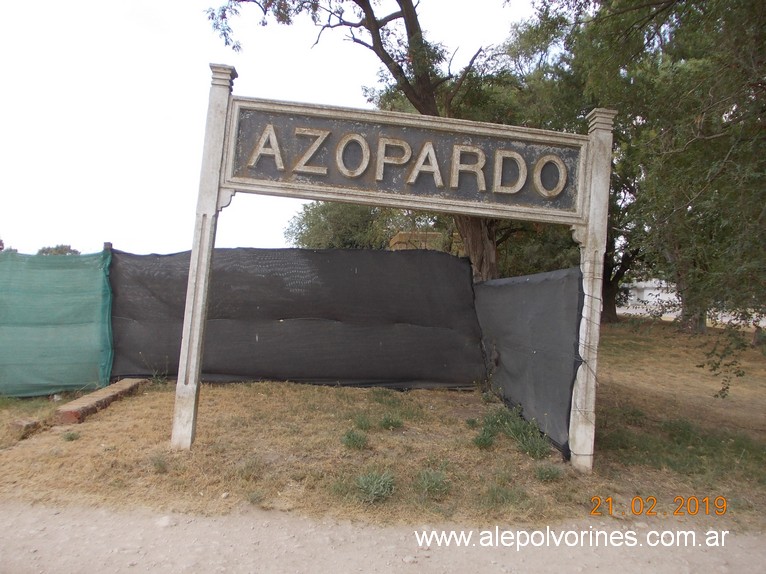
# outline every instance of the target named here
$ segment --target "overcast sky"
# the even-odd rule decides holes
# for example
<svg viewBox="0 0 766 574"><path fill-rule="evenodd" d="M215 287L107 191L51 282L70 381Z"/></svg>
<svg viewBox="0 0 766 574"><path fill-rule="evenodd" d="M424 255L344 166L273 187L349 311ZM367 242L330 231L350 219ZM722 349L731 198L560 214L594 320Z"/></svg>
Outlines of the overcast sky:
<svg viewBox="0 0 766 574"><path fill-rule="evenodd" d="M191 248L210 75L209 62L235 65L239 76L233 90L236 95L368 109L361 87L376 85L380 65L372 53L343 39L343 33L326 33L315 47L316 31L308 21L292 26L257 26L258 14L248 8L233 25L244 50L236 55L213 32L203 10L224 0L133 0L120 2L40 0L5 3L0 21L0 61L4 78L0 107L0 240L23 253L34 253L41 247L67 243L84 253L100 251L104 242L112 242L116 249L136 253L173 253ZM530 15L529 0L516 0L506 7L501 0L421 0L421 21L430 38L458 51L453 68L467 61L479 47L503 42L507 37L512 21ZM219 218L216 247L284 247L283 229L301 206L297 200L238 194Z"/></svg>

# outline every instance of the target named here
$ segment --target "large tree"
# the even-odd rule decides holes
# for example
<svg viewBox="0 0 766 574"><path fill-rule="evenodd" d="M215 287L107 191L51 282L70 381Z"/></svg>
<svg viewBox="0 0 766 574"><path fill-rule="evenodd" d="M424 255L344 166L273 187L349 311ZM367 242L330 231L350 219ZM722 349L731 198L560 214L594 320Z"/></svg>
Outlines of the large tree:
<svg viewBox="0 0 766 574"><path fill-rule="evenodd" d="M655 273L675 283L682 306L682 322L692 330L703 329L708 311L733 313L744 322L763 315L766 308L766 180L766 6L761 0L606 0L572 3L577 23L570 42L582 62L587 92L603 104L621 108L624 120L632 126L631 154L638 190L632 207L640 249Z"/></svg>
<svg viewBox="0 0 766 574"><path fill-rule="evenodd" d="M763 314L766 289L764 179L766 157L764 124L766 79L766 5L754 0L540 0L535 20L521 26L509 49L521 78L549 77L547 88L530 92L536 102L550 100L545 113L549 121L577 122L583 107L612 107L620 111L615 123L615 152L610 199L608 242L604 265L604 320L616 319L616 297L620 282L636 272L651 273L675 284L682 306L682 322L691 329L703 329L707 311L734 313L743 323ZM528 89L535 84L525 80Z"/></svg>
<svg viewBox="0 0 766 574"><path fill-rule="evenodd" d="M300 212L291 219L285 232L285 238L293 245L304 248L319 249L386 249L391 239L397 232L405 230L412 231L433 230L436 218L424 213L356 204L317 201L305 204Z"/></svg>
<svg viewBox="0 0 766 574"><path fill-rule="evenodd" d="M428 41L422 29L417 10L417 3L412 0L396 0L396 10L382 14L380 5L372 0L229 0L224 6L209 9L208 16L226 43L237 49L238 43L233 37L230 21L232 16L237 15L242 4L255 5L262 11L264 25L270 21L289 25L298 15L307 14L324 31L334 29L343 29L353 43L375 53L389 74L391 83L418 113L433 116L454 117L467 81L472 73L478 52L465 68L454 75L445 69L446 53L442 46ZM476 281L498 277L496 238L498 226L497 220L472 216L454 215L454 222L470 259Z"/></svg>

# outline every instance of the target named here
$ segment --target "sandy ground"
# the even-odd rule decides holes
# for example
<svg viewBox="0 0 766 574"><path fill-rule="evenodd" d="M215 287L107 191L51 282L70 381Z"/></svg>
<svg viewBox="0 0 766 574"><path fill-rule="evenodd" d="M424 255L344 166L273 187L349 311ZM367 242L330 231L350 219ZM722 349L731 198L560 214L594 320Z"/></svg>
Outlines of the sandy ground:
<svg viewBox="0 0 766 574"><path fill-rule="evenodd" d="M549 526L555 534L571 529L621 531L620 539L635 531L637 547L578 547L525 547L481 546L489 541L486 531L474 529L474 545L467 547L418 546L413 531L434 526L402 527L380 527L327 520L313 520L282 512L248 509L239 513L213 517L155 513L144 509L125 512L96 508L69 507L55 508L5 500L0 502L0 573L5 574L46 573L50 574L147 572L199 573L406 572L490 572L507 573L530 572L612 572L693 573L756 572L766 563L766 534L752 533L727 533L724 547L705 547L706 526L696 525L697 547L647 547L647 533L656 528L689 530L689 524L663 522L660 526L641 522L562 523Z"/></svg>

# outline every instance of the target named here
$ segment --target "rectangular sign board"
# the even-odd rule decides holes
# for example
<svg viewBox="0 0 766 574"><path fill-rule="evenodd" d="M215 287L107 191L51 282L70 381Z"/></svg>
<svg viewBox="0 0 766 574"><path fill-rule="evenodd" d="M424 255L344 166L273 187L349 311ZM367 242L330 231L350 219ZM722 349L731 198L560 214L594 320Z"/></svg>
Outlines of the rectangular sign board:
<svg viewBox="0 0 766 574"><path fill-rule="evenodd" d="M398 113L384 113L233 97L227 128L222 189L311 199L340 201L485 216L570 223L584 223L584 182L587 136Z"/></svg>

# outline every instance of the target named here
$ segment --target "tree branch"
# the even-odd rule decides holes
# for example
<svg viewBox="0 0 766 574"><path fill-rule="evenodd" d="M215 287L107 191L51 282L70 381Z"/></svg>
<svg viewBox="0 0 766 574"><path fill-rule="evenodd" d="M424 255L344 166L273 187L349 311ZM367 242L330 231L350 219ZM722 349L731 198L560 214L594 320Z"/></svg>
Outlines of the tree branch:
<svg viewBox="0 0 766 574"><path fill-rule="evenodd" d="M418 91L408 78L404 69L386 49L381 33L382 26L376 16L369 0L352 0L364 13L363 26L371 35L371 44L367 44L359 39L351 37L353 41L370 49L375 53L391 74L397 85L417 110L422 114L435 115L421 97Z"/></svg>
<svg viewBox="0 0 766 574"><path fill-rule="evenodd" d="M446 117L451 117L452 102L460 90L467 76L473 68L475 61L483 51L483 48L479 48L462 72L452 89L447 93L445 97L444 112Z"/></svg>
<svg viewBox="0 0 766 574"><path fill-rule="evenodd" d="M504 243L517 233L525 231L524 227L510 227L503 230L501 235L495 239L495 243L498 247Z"/></svg>

